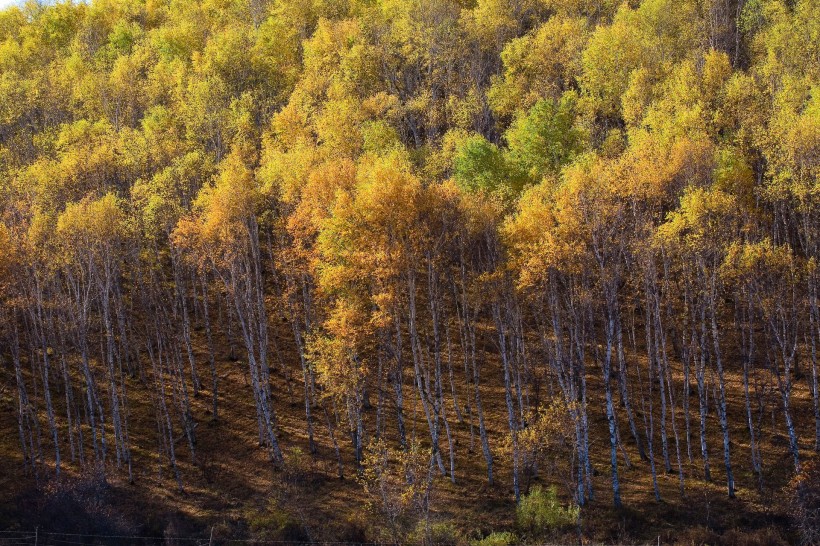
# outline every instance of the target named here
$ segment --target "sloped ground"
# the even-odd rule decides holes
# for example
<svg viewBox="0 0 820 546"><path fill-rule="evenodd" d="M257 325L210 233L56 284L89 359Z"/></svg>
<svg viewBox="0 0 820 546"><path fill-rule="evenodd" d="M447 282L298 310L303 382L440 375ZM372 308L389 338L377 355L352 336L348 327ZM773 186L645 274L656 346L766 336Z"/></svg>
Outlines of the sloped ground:
<svg viewBox="0 0 820 546"><path fill-rule="evenodd" d="M61 480L51 479L53 465L41 469L38 476L24 476L16 423L16 390L7 366L0 371L0 529L29 529L39 525L41 531L117 535L208 537L213 529L215 539L321 540L360 541L382 538L380 517L367 507L367 496L356 478L349 438L341 421L336 433L345 461L345 478L338 479L334 452L321 411L314 411L318 455L309 457L298 361L287 349L282 354L292 380L284 381L278 361L271 362L281 442L290 464L288 473L274 470L264 449L257 446L255 412L244 362L218 357L221 396L219 422L210 421L210 393L204 390L194 402L198 462L193 464L184 439L176 444L185 491L179 492L168 464L156 454L157 425L146 388L132 379L129 389L129 421L135 476L133 485L111 467L107 484L80 470L67 460ZM697 390L691 394L692 464L687 457L680 412L678 424L686 483L685 496L680 495L677 473L663 474L659 430L655 434L655 455L662 501L655 503L648 462L641 461L629 437L625 418L622 414L621 433L632 467L619 458L624 509L612 509L607 431L598 370L590 366L589 385L592 453L595 470L595 500L581 512L583 542L714 544L788 543L796 540L790 525L786 486L793 471L777 393L771 392L760 441L764 470L762 489L751 470L742 385L737 366L730 365L727 375L734 470L737 484L737 499L726 498L720 432L713 407L709 417L710 452L713 482L703 482L697 434ZM515 517L509 457L503 451L506 429L502 374L498 362L489 362L483 370L485 416L495 459L496 484L489 487L476 424L472 443L467 419L458 425L450 408L456 454L456 484L443 476L436 479L432 502L433 520L452 523L465 537L479 537L493 530L515 529ZM794 405L803 457L813 456L811 400L804 377L795 384ZM408 377L406 409L408 433L425 442L429 437L421 405L414 406L413 387ZM540 475L532 483L557 483L563 497L562 476ZM385 409L389 436L396 428L388 392ZM372 408L366 413L371 432L374 427L377 393L371 392ZM553 536L558 542L578 542L574 530ZM469 392L462 379L458 384L461 405ZM676 471L674 438L669 426L671 458ZM208 359L200 353L201 374L205 377ZM447 442L443 437L441 446L446 458ZM655 406L656 421L661 409Z"/></svg>

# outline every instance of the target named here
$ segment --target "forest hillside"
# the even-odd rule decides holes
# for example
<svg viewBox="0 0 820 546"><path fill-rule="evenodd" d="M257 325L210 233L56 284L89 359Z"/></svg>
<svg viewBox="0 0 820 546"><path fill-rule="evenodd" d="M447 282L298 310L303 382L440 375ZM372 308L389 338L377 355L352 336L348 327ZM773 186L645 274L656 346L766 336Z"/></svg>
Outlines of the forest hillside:
<svg viewBox="0 0 820 546"><path fill-rule="evenodd" d="M31 1L0 11L0 540L42 544L214 544L324 541L486 545L558 543L809 544L820 542L820 384L817 356L820 342L820 3L816 0L238 0L97 0L43 4Z"/></svg>

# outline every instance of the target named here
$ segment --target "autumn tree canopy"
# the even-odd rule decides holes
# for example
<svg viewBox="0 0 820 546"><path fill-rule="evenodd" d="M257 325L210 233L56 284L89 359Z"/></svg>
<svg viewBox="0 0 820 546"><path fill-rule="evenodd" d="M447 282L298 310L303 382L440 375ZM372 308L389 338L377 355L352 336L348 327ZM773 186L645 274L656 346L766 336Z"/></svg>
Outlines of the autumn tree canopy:
<svg viewBox="0 0 820 546"><path fill-rule="evenodd" d="M629 2L570 0L104 0L48 3L29 2L0 11L0 364L13 395L16 424L20 475L42 476L91 470L133 482L157 464L173 470L162 478L183 491L203 457L196 441L205 421L221 427L235 417L224 405L226 369L244 373L243 397L253 401L253 437L278 472L287 466L287 452L303 441L312 458L326 446L338 476L356 475L390 522L390 540L404 540L403 519L429 517L435 484L445 479L457 484L478 467L486 484L509 484L509 500L519 501L537 475L560 484L562 499L583 508L604 498L618 506L635 497L635 467L652 483L647 500L687 494L705 481L719 483L728 497L745 497L771 477L760 446L781 434L790 472L798 475L820 445L820 271L820 4L815 0L644 0ZM282 406L296 396L300 426L283 425ZM149 434L134 428L146 400L156 428ZM411 497L393 499L395 479L407 481Z"/></svg>

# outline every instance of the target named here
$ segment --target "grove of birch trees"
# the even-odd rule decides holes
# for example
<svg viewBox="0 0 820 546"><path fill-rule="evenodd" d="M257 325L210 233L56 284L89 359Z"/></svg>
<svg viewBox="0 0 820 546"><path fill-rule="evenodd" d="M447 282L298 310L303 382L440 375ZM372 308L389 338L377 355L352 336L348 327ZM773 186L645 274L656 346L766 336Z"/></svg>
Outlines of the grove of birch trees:
<svg viewBox="0 0 820 546"><path fill-rule="evenodd" d="M287 465L283 453L298 440L280 426L283 400L298 397L303 442L312 457L326 445L339 476L363 474L373 446L416 455L423 445L433 477L458 482L475 459L487 483L508 483L517 502L551 453L560 453L572 502L582 507L597 497L619 506L634 466L652 477L654 499L664 497L659 481L673 476L682 495L698 480L720 483L728 498L764 483L767 466L785 463L762 456L761 437L783 436L789 471L796 474L820 446L820 282L820 4L815 0L127 0L27 4L0 11L0 365L14 395L17 443L21 454L19 474L40 478L85 470L138 482L141 453L154 453L171 489L187 487L182 462L198 464L197 436L208 422L231 422L220 367L241 368L256 415L252 434L276 471ZM151 407L154 431L135 431L136 404ZM490 415L503 415L503 430L491 430ZM604 490L592 482L599 471L607 477Z"/></svg>

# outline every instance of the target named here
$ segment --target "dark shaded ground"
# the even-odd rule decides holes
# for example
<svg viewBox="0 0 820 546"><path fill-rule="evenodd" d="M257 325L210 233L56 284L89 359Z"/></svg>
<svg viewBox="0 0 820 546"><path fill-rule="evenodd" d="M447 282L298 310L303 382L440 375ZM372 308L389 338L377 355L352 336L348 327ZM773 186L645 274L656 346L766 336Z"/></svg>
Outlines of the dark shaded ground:
<svg viewBox="0 0 820 546"><path fill-rule="evenodd" d="M380 521L366 507L366 497L355 476L348 438L341 429L336 433L346 457L346 477L339 480L326 426L320 421L316 424L317 457L308 457L300 385L294 381L290 389L279 373L275 388L282 446L298 470L287 475L273 470L265 451L256 445L253 399L245 380L243 362L219 361L222 397L220 422L210 422L208 392L196 399L198 465L192 464L184 441L177 443L185 492L179 492L168 465L156 455L156 421L145 388L133 380L129 388L130 426L135 475L133 486L111 467L107 482L67 461L61 479L52 478L53 466L41 469L38 476L24 475L16 427L16 396L13 379L5 367L0 372L0 530L30 530L38 526L42 532L208 538L213 528L214 539L322 540L361 541L379 538ZM624 509L612 509L603 404L593 398L589 409L595 430L593 435L596 499L581 513L584 542L657 543L708 544L785 544L797 540L791 529L787 499L792 468L777 398L770 398L769 407L779 410L765 415L761 443L765 473L761 489L751 471L740 378L732 367L727 377L732 416L733 460L738 488L736 500L726 499L719 429L715 415L709 415L713 483L703 482L693 413L692 465L688 461L685 444L680 445L687 480L685 496L681 498L677 474L659 475L663 501L654 502L648 463L640 460L632 443L626 446L633 467L626 469L620 459ZM515 513L511 485L511 469L502 451L506 422L501 371L488 364L484 370L485 411L496 462L496 485L488 486L476 428L472 446L468 422L454 425L457 456L457 484L438 477L433 499L433 520L450 522L466 537L480 537L494 530L514 529ZM806 380L800 380L793 395L799 431L811 434L814 429ZM426 424L419 406L407 432L426 439ZM813 437L804 434L800 446L805 457L813 456ZM577 535L572 531L553 537L560 542L577 542ZM589 388L595 394L600 381L592 367ZM406 413L411 420L415 411L409 399ZM661 468L660 447L656 446L657 465ZM296 361L287 362L295 378ZM696 390L690 404L693 410L697 407ZM553 481L547 475L531 483ZM369 410L368 419L375 420L375 408ZM69 460L68 447L63 446L64 457Z"/></svg>

